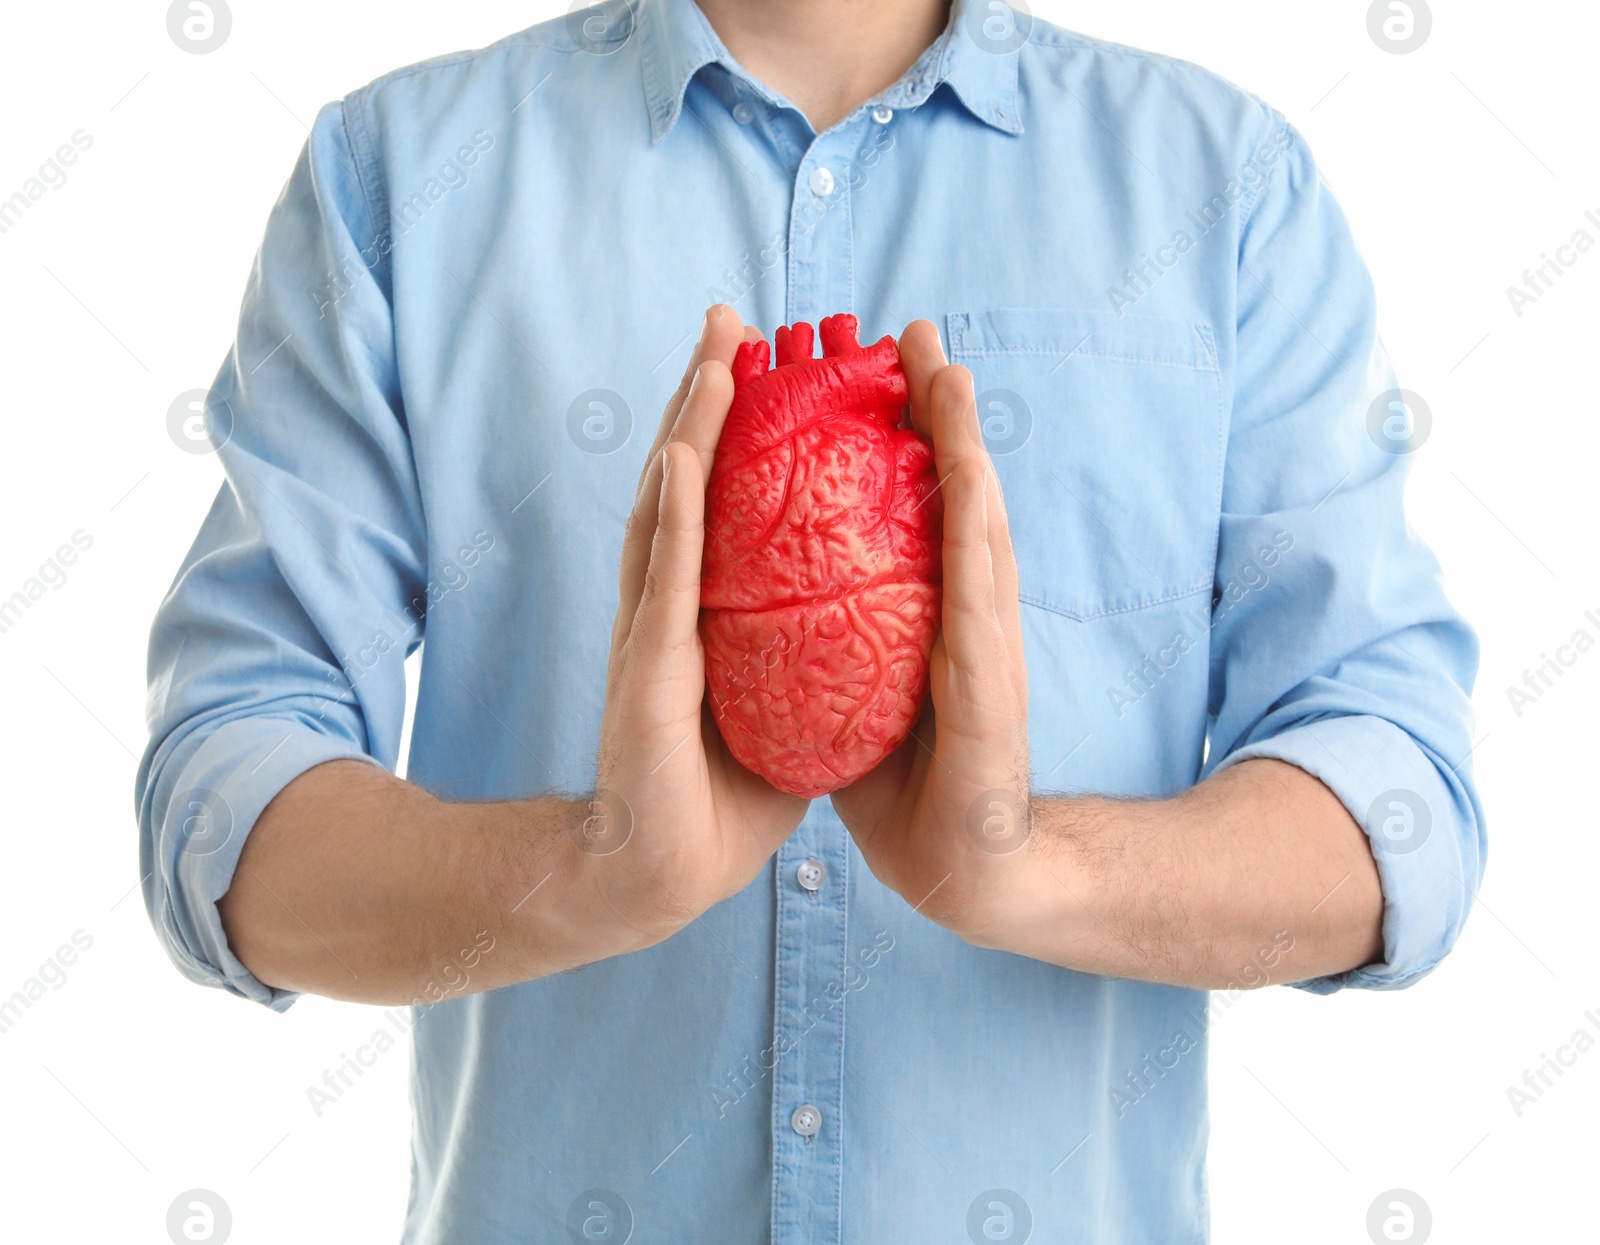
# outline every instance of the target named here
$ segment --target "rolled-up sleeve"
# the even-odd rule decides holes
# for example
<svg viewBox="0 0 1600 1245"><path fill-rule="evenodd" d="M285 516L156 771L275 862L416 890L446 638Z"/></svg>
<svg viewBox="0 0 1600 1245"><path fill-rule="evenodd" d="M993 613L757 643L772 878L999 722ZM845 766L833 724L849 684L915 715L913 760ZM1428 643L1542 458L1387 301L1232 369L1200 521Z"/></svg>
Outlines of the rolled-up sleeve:
<svg viewBox="0 0 1600 1245"><path fill-rule="evenodd" d="M1316 776L1340 799L1371 839L1384 893L1384 960L1348 973L1299 984L1324 994L1348 985L1387 989L1407 985L1434 968L1454 944L1481 879L1485 853L1483 816L1471 775L1472 721L1469 697L1477 666L1476 638L1445 597L1436 558L1406 525L1402 495L1410 463L1426 442L1427 417L1416 402L1402 396L1377 333L1373 287L1347 225L1302 138L1277 118L1290 145L1241 226L1235 385L1221 516L1212 638L1210 773L1253 757L1282 759Z"/></svg>
<svg viewBox="0 0 1600 1245"><path fill-rule="evenodd" d="M327 760L358 757L392 769L397 759L405 699L403 659L420 641L427 589L424 522L398 384L384 226L366 188L376 184L375 170L352 137L343 105L324 109L272 215L246 290L236 342L209 395L205 421L227 477L155 620L149 653L149 744L136 786L144 896L153 924L178 968L188 977L283 1010L295 997L259 982L229 950L216 905L229 888L247 836L262 810L294 777Z"/></svg>

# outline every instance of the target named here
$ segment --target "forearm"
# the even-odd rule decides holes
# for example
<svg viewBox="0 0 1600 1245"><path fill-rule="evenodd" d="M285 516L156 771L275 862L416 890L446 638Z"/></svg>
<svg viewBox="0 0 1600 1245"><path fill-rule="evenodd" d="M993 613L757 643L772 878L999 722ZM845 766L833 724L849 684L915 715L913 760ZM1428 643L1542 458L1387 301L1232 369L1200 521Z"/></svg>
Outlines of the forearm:
<svg viewBox="0 0 1600 1245"><path fill-rule="evenodd" d="M256 821L220 908L229 947L267 985L365 1002L427 1002L530 980L655 945L752 882L802 819L807 801L778 791L731 759L705 706L706 680L699 635L706 479L734 396L731 364L744 340L760 340L729 307L711 307L679 389L667 405L629 517L620 561L619 586L593 799L544 798L495 804L450 804L359 761L331 762L308 771L284 788Z"/></svg>
<svg viewBox="0 0 1600 1245"><path fill-rule="evenodd" d="M498 804L449 804L364 762L336 761L312 769L287 786L264 810L245 845L232 885L218 905L231 948L252 973L271 986L360 1002L391 1004L433 1002L562 971L613 953L607 933L578 920L581 852L574 840L590 806L552 797Z"/></svg>
<svg viewBox="0 0 1600 1245"><path fill-rule="evenodd" d="M1016 916L984 944L1088 972L1204 988L1260 985L1315 978L1381 960L1383 901L1379 877L1365 834L1336 797L1308 773L1274 760L1254 760L1228 769L1180 796L1162 801L1118 801L1092 798L1036 799L1031 844L1019 857Z"/></svg>

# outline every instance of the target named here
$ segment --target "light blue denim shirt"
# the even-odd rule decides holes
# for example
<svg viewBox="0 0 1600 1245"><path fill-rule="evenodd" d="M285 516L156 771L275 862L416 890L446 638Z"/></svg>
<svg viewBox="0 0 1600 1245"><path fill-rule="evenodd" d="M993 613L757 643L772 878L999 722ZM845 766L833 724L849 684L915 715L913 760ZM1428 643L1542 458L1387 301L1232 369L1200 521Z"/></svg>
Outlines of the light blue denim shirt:
<svg viewBox="0 0 1600 1245"><path fill-rule="evenodd" d="M726 300L762 329L850 310L869 341L927 316L974 375L1020 558L1035 791L1165 797L1244 757L1279 757L1321 778L1372 835L1386 899L1384 961L1309 988L1404 986L1431 970L1457 937L1484 864L1483 822L1467 766L1476 641L1442 594L1436 561L1405 526L1402 482L1429 415L1396 386L1376 333L1374 291L1346 224L1300 134L1254 97L1191 65L1077 36L994 5L963 12L902 79L824 133L735 64L690 0L650 0L544 24L494 46L396 72L324 109L272 215L207 417L227 479L154 624L149 752L138 794L148 910L184 973L282 1010L293 998L255 980L228 948L215 908L262 807L297 774L336 757L397 764L405 699L403 659L425 641L409 777L449 800L496 800L592 786L622 529L647 447L709 301ZM660 946L551 979L464 997L495 930L445 966L422 1005L378 1026L414 1032L414 1187L404 1240L416 1245L575 1241L861 1243L982 1240L1194 1243L1206 1239L1207 1025L1230 996L1092 976L966 945L876 882L823 799L758 880ZM1240 986L1295 976L1292 928L1237 971ZM815 890L800 884L807 861L826 868Z"/></svg>

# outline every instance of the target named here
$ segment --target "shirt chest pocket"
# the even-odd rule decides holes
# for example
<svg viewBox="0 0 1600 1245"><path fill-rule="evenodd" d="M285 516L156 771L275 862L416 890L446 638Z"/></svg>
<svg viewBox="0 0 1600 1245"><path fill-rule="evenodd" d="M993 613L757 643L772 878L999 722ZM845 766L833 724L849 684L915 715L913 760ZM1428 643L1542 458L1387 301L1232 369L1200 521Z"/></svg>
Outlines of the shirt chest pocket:
<svg viewBox="0 0 1600 1245"><path fill-rule="evenodd" d="M1212 589L1224 450L1222 380L1211 333L1207 325L1088 311L999 310L951 314L947 324L952 360L973 372L980 420L1006 498L1024 600L1077 621L1130 611Z"/></svg>

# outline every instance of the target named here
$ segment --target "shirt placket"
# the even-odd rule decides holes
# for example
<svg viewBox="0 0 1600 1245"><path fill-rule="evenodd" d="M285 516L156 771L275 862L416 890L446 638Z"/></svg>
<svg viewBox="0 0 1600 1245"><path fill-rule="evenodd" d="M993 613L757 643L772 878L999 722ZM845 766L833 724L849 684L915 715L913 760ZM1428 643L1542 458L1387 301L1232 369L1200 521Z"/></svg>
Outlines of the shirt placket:
<svg viewBox="0 0 1600 1245"><path fill-rule="evenodd" d="M842 828L831 814L814 810L779 852L776 863L776 936L774 986L774 1065L771 1127L773 1148L772 1245L819 1245L840 1240L843 1155L844 1062L848 860Z"/></svg>
<svg viewBox="0 0 1600 1245"><path fill-rule="evenodd" d="M806 321L814 323L829 314L854 311L850 173L855 140L862 129L858 120L820 136L811 143L797 167L792 187L789 233L786 322Z"/></svg>
<svg viewBox="0 0 1600 1245"><path fill-rule="evenodd" d="M816 1245L840 1241L843 1174L848 862L844 830L828 806L820 801L777 855L774 1017L775 1062L771 1126L773 1147L772 1245ZM812 140L794 172L788 238L786 322L818 322L824 315L854 311L849 160L861 126L852 123Z"/></svg>

